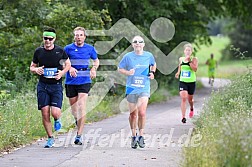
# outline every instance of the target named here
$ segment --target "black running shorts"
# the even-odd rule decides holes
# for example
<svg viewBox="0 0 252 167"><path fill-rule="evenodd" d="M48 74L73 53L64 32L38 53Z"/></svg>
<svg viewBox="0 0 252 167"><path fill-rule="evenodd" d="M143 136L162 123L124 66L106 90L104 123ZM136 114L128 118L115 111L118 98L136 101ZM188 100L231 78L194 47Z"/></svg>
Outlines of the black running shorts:
<svg viewBox="0 0 252 167"><path fill-rule="evenodd" d="M67 84L65 85L66 91L66 95L69 99L70 98L78 96L78 93L86 93L88 94L91 88L91 83L86 83L88 84L74 85L67 85Z"/></svg>
<svg viewBox="0 0 252 167"><path fill-rule="evenodd" d="M180 80L179 85L179 91L182 91L186 90L187 91L189 95L193 95L195 91L196 87L196 82L189 82L191 83L181 82Z"/></svg>

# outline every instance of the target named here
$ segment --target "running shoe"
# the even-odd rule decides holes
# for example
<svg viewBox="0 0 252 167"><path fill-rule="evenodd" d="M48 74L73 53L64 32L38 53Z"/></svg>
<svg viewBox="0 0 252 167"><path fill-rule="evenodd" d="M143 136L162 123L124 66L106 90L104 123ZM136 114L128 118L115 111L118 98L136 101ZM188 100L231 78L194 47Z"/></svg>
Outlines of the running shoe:
<svg viewBox="0 0 252 167"><path fill-rule="evenodd" d="M182 123L186 123L186 118L184 118L180 121L182 121Z"/></svg>
<svg viewBox="0 0 252 167"><path fill-rule="evenodd" d="M54 146L55 142L54 138L52 137L50 138L48 138L46 145L45 144L44 148L50 148Z"/></svg>
<svg viewBox="0 0 252 167"><path fill-rule="evenodd" d="M144 137L143 136L139 136L138 141L137 142L140 148L144 148L145 146Z"/></svg>
<svg viewBox="0 0 252 167"><path fill-rule="evenodd" d="M82 135L77 135L75 139L74 144L78 145L82 145L81 136Z"/></svg>
<svg viewBox="0 0 252 167"><path fill-rule="evenodd" d="M131 139L131 147L134 149L136 149L138 145L138 143L137 136L133 136Z"/></svg>
<svg viewBox="0 0 252 167"><path fill-rule="evenodd" d="M56 131L60 130L62 125L61 124L60 120L58 119L59 120L55 120L54 123L54 127L55 131Z"/></svg>
<svg viewBox="0 0 252 167"><path fill-rule="evenodd" d="M189 113L189 118L192 118L194 115L194 110L192 108Z"/></svg>
<svg viewBox="0 0 252 167"><path fill-rule="evenodd" d="M211 79L211 84L209 85L213 86L214 80L215 79Z"/></svg>

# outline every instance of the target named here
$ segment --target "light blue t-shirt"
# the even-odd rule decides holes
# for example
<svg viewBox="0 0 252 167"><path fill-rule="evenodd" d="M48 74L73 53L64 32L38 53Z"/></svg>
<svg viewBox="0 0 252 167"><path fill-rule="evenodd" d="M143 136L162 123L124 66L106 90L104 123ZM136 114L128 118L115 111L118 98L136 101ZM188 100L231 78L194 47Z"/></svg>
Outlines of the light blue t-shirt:
<svg viewBox="0 0 252 167"><path fill-rule="evenodd" d="M92 82L90 76L90 72L89 65L90 59L96 60L98 57L97 58L97 53L94 47L91 45L85 43L82 47L78 47L73 43L68 45L64 47L64 49L67 54L68 55L71 62L71 66L77 69L78 70L77 77L71 77L69 71L66 73L66 77L65 84L72 85L79 85L83 84L90 83Z"/></svg>
<svg viewBox="0 0 252 167"><path fill-rule="evenodd" d="M150 66L154 66L155 62L154 56L149 52L145 51L144 51L142 55L136 55L135 52L130 52L125 55L124 56L120 62L119 64L119 68L122 69L128 70L135 69L135 71L134 75L130 76L127 76L126 87L126 94L133 94L146 93L150 93L150 79L148 78L149 72L149 68Z"/></svg>

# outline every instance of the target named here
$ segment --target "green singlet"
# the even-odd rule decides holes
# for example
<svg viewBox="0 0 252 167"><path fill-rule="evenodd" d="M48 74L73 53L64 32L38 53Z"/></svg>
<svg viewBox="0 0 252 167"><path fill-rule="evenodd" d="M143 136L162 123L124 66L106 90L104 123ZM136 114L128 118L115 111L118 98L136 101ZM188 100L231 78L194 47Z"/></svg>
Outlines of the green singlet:
<svg viewBox="0 0 252 167"><path fill-rule="evenodd" d="M184 60L183 58L181 65L180 80L180 81L188 83L195 82L196 82L196 75L195 71L192 70L189 64L189 62L185 63L184 64Z"/></svg>
<svg viewBox="0 0 252 167"><path fill-rule="evenodd" d="M209 77L213 77L215 72L216 64L216 60L215 59L211 59L211 58L207 60L208 62L208 75Z"/></svg>

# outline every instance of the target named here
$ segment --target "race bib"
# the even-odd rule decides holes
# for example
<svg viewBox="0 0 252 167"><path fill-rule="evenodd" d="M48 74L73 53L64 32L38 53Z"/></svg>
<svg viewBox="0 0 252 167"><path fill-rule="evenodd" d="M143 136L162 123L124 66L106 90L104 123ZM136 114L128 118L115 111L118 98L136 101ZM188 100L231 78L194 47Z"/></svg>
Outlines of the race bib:
<svg viewBox="0 0 252 167"><path fill-rule="evenodd" d="M57 68L44 68L44 77L47 78L55 78L55 76L58 70Z"/></svg>
<svg viewBox="0 0 252 167"><path fill-rule="evenodd" d="M145 82L146 80L144 76L133 76L131 86L134 87L145 87Z"/></svg>
<svg viewBox="0 0 252 167"><path fill-rule="evenodd" d="M191 76L191 72L189 71L182 71L181 76L181 77L186 78L190 78Z"/></svg>

